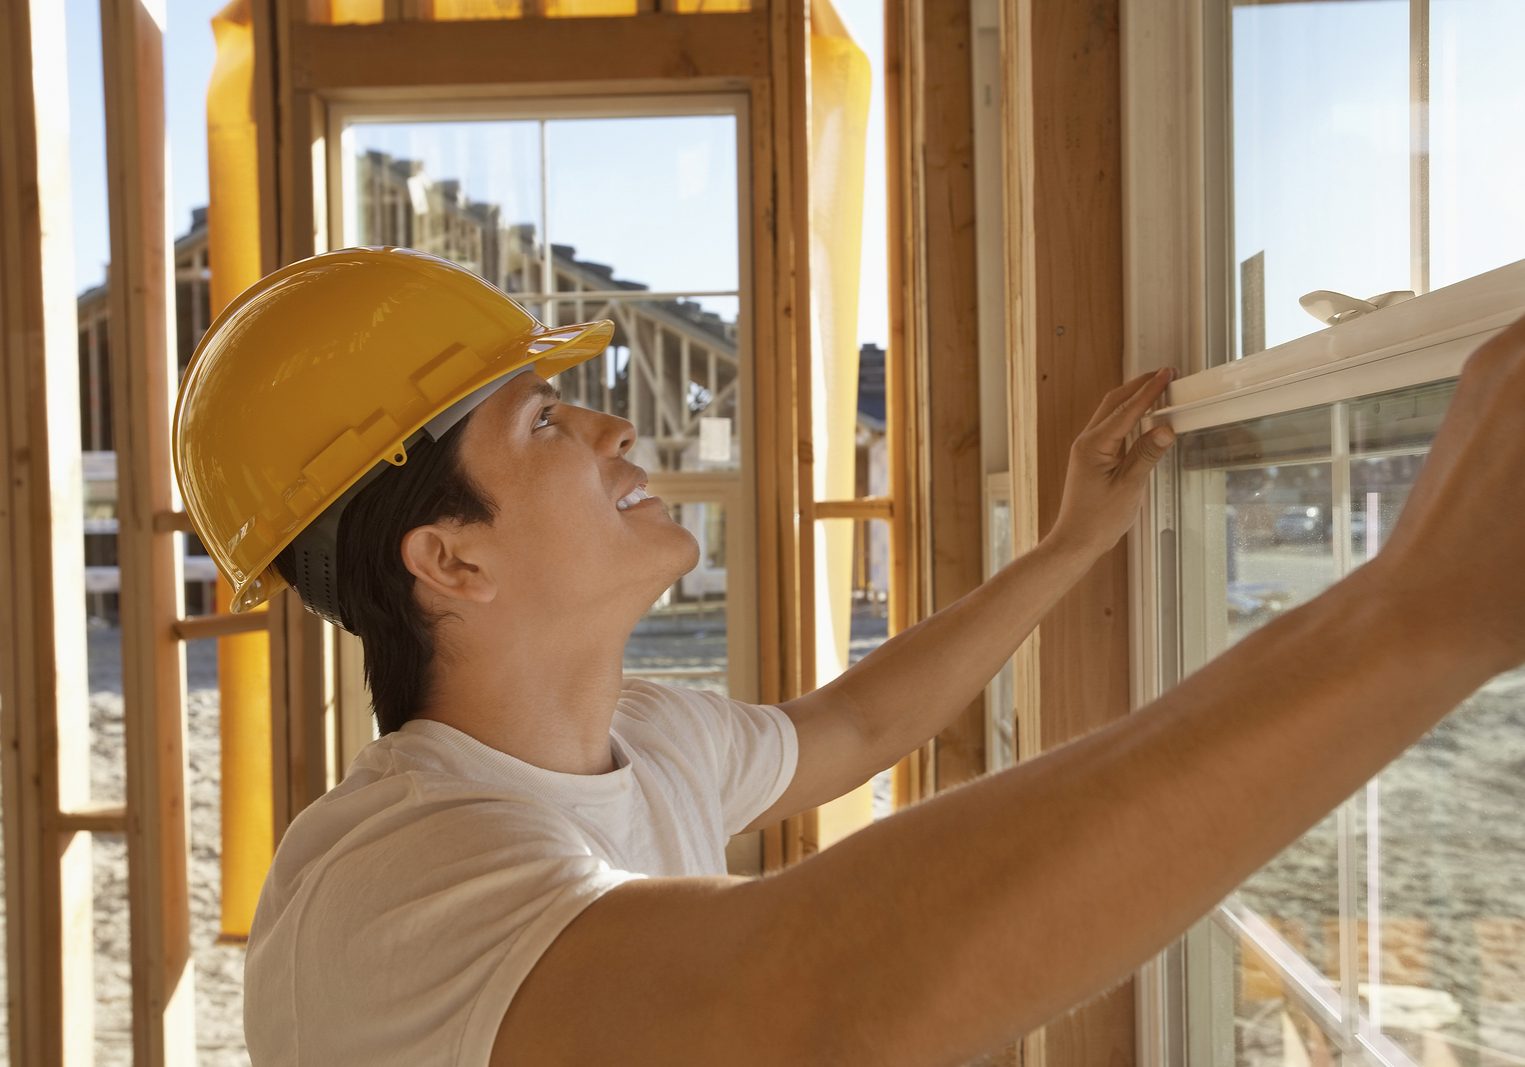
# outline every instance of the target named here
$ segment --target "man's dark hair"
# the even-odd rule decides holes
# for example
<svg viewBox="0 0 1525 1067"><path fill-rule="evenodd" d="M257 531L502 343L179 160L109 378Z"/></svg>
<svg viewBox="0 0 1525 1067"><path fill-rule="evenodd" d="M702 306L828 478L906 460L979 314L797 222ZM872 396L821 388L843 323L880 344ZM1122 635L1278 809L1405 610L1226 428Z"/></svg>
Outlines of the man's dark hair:
<svg viewBox="0 0 1525 1067"><path fill-rule="evenodd" d="M493 502L465 473L460 464L460 435L470 419L469 414L434 443L424 439L410 449L404 465L385 471L356 495L341 516L337 532L336 572L346 627L362 640L365 678L371 695L380 736L395 731L417 714L434 677L437 624L445 615L431 615L420 608L412 596L416 579L403 563L400 548L402 538L410 529L442 520L492 523L497 509ZM289 546L275 558L275 567L284 578L296 571L293 550Z"/></svg>

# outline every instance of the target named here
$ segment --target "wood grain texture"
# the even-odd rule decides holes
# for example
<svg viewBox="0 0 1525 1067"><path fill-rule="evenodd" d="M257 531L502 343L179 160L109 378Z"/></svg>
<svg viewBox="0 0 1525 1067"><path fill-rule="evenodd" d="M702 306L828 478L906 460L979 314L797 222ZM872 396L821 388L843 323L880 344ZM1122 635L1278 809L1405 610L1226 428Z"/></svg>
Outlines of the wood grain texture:
<svg viewBox="0 0 1525 1067"><path fill-rule="evenodd" d="M101 4L111 260L110 315L114 440L117 462L124 735L127 779L129 920L131 933L134 1063L153 1065L195 1063L193 970L190 939L188 815L186 805L186 684L184 655L172 628L183 612L183 584L172 535L154 530L155 516L173 506L169 423L177 375L172 250L165 157L163 33L153 14L137 0L106 0Z"/></svg>
<svg viewBox="0 0 1525 1067"><path fill-rule="evenodd" d="M979 377L978 297L971 67L972 27L968 4L926 5L912 24L920 59L913 104L921 113L915 127L919 140L920 242L924 265L915 296L922 308L921 332L927 468L927 544L932 612L943 609L978 586L983 581ZM985 771L985 709L983 692L952 724L939 733L935 743L935 786L939 791L975 778Z"/></svg>
<svg viewBox="0 0 1525 1067"><path fill-rule="evenodd" d="M8 1008L8 1054L10 1063L51 1063L89 1055L94 991L78 962L93 953L91 840L82 824L61 819L60 808L87 808L89 715L85 685L81 489L77 471L79 448L77 345L68 179L70 161L67 128L48 107L67 91L65 33L61 7L22 2L0 6L0 176L0 353L0 605L0 774L3 778Z"/></svg>
<svg viewBox="0 0 1525 1067"><path fill-rule="evenodd" d="M317 91L394 86L413 88L432 86L655 80L689 81L721 77L749 79L769 76L769 17L761 12L699 15L657 14L629 17L430 22L424 21L332 26L309 24L291 27L291 73L296 89Z"/></svg>
<svg viewBox="0 0 1525 1067"><path fill-rule="evenodd" d="M1059 508L1071 444L1107 390L1123 380L1123 259L1119 11L1117 0L1056 4L1033 0L1002 0L1007 199L1014 212L1008 231L1008 323L1012 342L1013 482L1020 552L1051 527ZM1121 544L1097 563L1045 619L1019 662L1019 687L1036 696L1038 712L1021 720L1023 758L1084 734L1129 712L1128 551ZM1132 981L1051 1024L1023 1044L1026 1060L1048 1065L1132 1064L1135 1054Z"/></svg>

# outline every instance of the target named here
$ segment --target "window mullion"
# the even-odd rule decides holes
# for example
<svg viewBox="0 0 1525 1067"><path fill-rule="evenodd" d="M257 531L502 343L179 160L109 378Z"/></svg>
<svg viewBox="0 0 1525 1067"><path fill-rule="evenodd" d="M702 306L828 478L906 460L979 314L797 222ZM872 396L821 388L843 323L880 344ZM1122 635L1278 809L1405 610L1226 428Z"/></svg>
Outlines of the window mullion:
<svg viewBox="0 0 1525 1067"><path fill-rule="evenodd" d="M1409 0L1410 104L1410 220L1411 284L1416 294L1422 295L1430 291L1430 233L1429 70L1430 0Z"/></svg>

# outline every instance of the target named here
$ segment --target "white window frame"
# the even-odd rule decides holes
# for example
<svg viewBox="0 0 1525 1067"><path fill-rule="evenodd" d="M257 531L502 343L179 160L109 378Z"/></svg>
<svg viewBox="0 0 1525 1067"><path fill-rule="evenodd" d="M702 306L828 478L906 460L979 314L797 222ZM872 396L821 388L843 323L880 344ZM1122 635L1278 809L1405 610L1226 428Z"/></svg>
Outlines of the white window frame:
<svg viewBox="0 0 1525 1067"><path fill-rule="evenodd" d="M650 472L648 490L672 504L716 503L726 510L727 684L732 698L756 702L760 697L760 657L756 614L746 608L756 602L757 576L756 525L756 363L751 326L754 321L752 269L749 100L744 92L681 92L613 96L516 94L508 90L489 94L467 91L447 98L401 99L389 93L360 93L330 102L326 110L326 201L319 215L329 249L350 246L358 239L347 228L349 213L344 210L343 190L353 171L347 128L354 123L398 123L642 118L717 115L735 119L737 195L737 290L662 292L637 290L582 294L587 299L633 302L695 296L732 296L738 300L737 348L742 367L738 412L741 449L740 466L732 471ZM336 669L340 683L341 767L374 736L375 726L365 691L358 639L336 630ZM550 294L516 293L514 298L531 305L550 299ZM546 180L542 155L542 197Z"/></svg>
<svg viewBox="0 0 1525 1067"><path fill-rule="evenodd" d="M1150 423L1166 422L1181 433L1456 377L1469 353L1525 311L1525 259L1456 283L1361 318L1290 341L1245 359L1213 366L1212 352L1223 351L1231 315L1225 298L1231 162L1227 149L1227 27L1213 0L1121 0L1124 209L1125 367L1129 376L1169 364L1181 374ZM1177 579L1174 517L1177 506L1174 469L1167 461L1147 492L1143 519L1130 536L1133 704L1142 707L1176 682L1180 657L1176 630L1158 621L1172 614ZM1139 970L1137 984L1137 1060L1144 1067L1211 1064L1224 1036L1189 1030L1186 972L1222 968L1221 939L1199 933L1184 938ZM1328 993L1290 951L1262 930L1258 939L1301 1008L1328 1022ZM1379 1034L1358 1034L1350 1052L1376 1063L1409 1064L1402 1050ZM1238 932L1248 920L1221 906L1199 931L1213 927ZM1423 151L1429 131L1420 128L1413 181L1428 181Z"/></svg>

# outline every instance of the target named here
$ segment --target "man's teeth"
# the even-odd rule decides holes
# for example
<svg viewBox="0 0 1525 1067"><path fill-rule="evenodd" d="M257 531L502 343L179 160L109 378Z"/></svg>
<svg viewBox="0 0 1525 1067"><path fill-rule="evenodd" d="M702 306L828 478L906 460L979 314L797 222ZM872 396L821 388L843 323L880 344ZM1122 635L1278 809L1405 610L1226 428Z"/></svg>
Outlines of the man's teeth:
<svg viewBox="0 0 1525 1067"><path fill-rule="evenodd" d="M638 487L626 496L617 501L617 509L624 510L651 496L643 487Z"/></svg>

